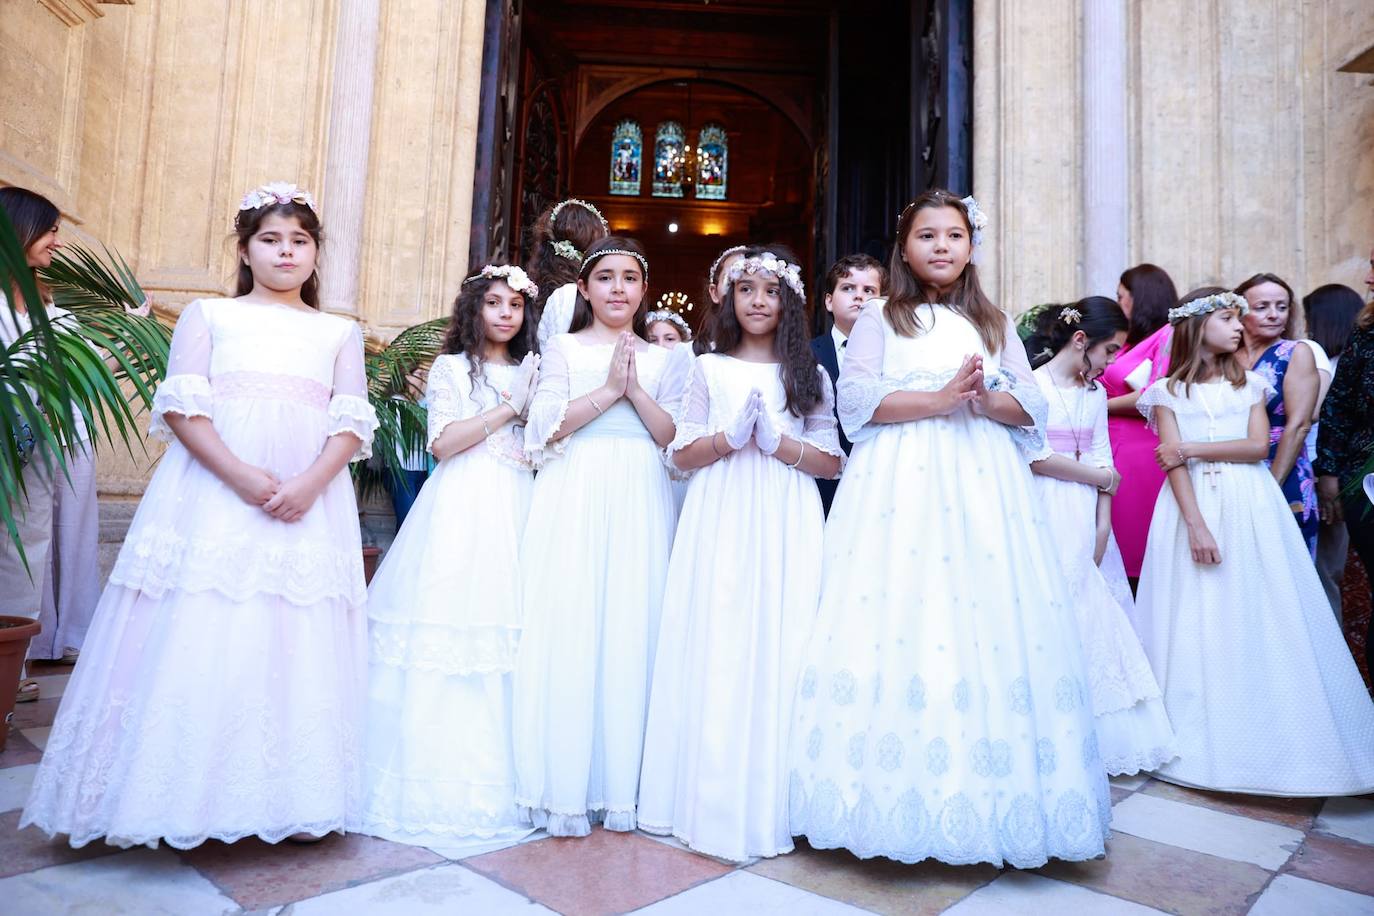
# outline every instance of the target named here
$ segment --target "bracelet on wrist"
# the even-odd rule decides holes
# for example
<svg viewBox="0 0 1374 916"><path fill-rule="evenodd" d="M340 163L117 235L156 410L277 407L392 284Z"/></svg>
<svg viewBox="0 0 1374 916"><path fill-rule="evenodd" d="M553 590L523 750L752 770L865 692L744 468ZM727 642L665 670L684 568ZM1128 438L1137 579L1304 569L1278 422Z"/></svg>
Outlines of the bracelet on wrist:
<svg viewBox="0 0 1374 916"><path fill-rule="evenodd" d="M599 416L604 415L604 411L589 392L585 397L597 412Z"/></svg>
<svg viewBox="0 0 1374 916"><path fill-rule="evenodd" d="M485 434L485 437L489 438L492 433L488 423L487 417L485 413L481 413L479 414Z"/></svg>
<svg viewBox="0 0 1374 916"><path fill-rule="evenodd" d="M797 469L802 461L805 454L806 446L805 442L799 442L799 452L795 462L790 464L789 467L793 469Z"/></svg>
<svg viewBox="0 0 1374 916"><path fill-rule="evenodd" d="M713 451L717 457L726 457L729 452L722 453L717 446L717 437L722 434L718 432L712 435L711 440Z"/></svg>

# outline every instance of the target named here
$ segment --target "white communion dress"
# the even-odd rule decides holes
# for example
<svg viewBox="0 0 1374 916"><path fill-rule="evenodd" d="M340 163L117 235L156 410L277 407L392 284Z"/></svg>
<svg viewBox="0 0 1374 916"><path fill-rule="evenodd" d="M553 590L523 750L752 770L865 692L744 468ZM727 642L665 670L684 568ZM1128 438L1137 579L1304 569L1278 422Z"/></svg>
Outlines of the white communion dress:
<svg viewBox="0 0 1374 916"><path fill-rule="evenodd" d="M1121 555L1111 536L1100 567L1094 560L1098 490L1094 486L1038 475L1034 479L1040 496L1045 527L1051 534L1066 575L1082 644L1100 751L1107 772L1114 776L1152 770L1176 756L1176 740L1157 684L1128 615L1133 602ZM1101 468L1113 467L1105 389L1076 385L1067 389L1057 385L1046 366L1033 372L1049 405L1047 435L1050 447L1062 456Z"/></svg>
<svg viewBox="0 0 1374 916"><path fill-rule="evenodd" d="M368 457L376 418L366 396L362 341L357 325L344 318L282 306L219 299L191 302L177 321L167 376L156 392L149 434L170 443L148 485L103 593L79 662L66 689L21 822L68 835L74 847L102 836L111 844L192 847L212 838L230 842L253 834L271 843L295 833L353 829L360 799L360 748L366 679L366 597L354 486L346 469L338 472L300 521L284 523L245 501L192 456L167 427L165 414L208 418L233 455L286 481L311 467L332 435L350 433L363 441L355 459Z"/></svg>
<svg viewBox="0 0 1374 916"><path fill-rule="evenodd" d="M536 331L536 335L541 353L547 349L550 340L569 331L577 295L577 283L565 283L551 293L545 302Z"/></svg>
<svg viewBox="0 0 1374 916"><path fill-rule="evenodd" d="M633 830L649 689L666 574L676 520L665 457L627 398L603 407L604 413L567 437L553 441L571 401L604 384L614 345L589 343L567 334L553 337L542 356L540 379L528 411L526 450L540 467L521 550L524 626L515 675L514 736L518 802L529 822L559 836L585 836L595 820L614 830ZM678 415L693 360L689 348L669 350L646 344L635 355L639 383L672 417Z"/></svg>
<svg viewBox="0 0 1374 916"><path fill-rule="evenodd" d="M697 851L735 861L784 853L793 849L787 811L788 736L799 667L815 614L820 591L824 520L819 494L812 476L762 452L752 443L692 474L669 568L644 751L639 820L642 830L674 835ZM814 450L841 457L829 377L817 367L824 397L801 418L788 411L779 366L712 353L697 357L672 452L728 427L755 388L761 392L776 429Z"/></svg>
<svg viewBox="0 0 1374 916"><path fill-rule="evenodd" d="M494 430L485 440L440 462L422 489L369 588L369 693L362 831L408 844L449 847L519 838L530 831L517 817L511 737L511 691L521 623L519 547L529 510L534 476L523 449L523 427L513 422ZM484 361L474 385L468 356L447 353L436 358L428 378L427 402L430 448L448 426L499 406L500 391L511 389L520 367Z"/></svg>
<svg viewBox="0 0 1374 916"><path fill-rule="evenodd" d="M1192 559L1186 527L1169 483L1160 492L1150 526L1136 609L1142 643L1163 691L1166 708L1177 734L1179 758L1154 774L1171 782L1221 791L1280 796L1356 795L1374 791L1374 707L1331 611L1301 532L1281 489L1264 463L1190 461L1188 471L1200 512L1220 551L1220 565L1200 565ZM1223 381L1197 384L1171 392L1163 379L1144 391L1137 405L1156 430L1161 408L1173 412L1183 442L1215 442L1246 438L1253 405L1266 401L1270 388L1260 375L1249 372L1241 389Z"/></svg>
<svg viewBox="0 0 1374 916"><path fill-rule="evenodd" d="M1044 457L1044 402L1009 318L998 354L989 354L973 324L945 305L919 305L920 334L900 337L887 321L882 299L867 303L851 333L837 391L839 417L854 446L826 526L822 598L802 669L792 731L790 795L792 830L819 848L847 848L859 856L1036 867L1051 859L1084 860L1103 854L1111 800L1098 747L1077 628L1057 555L1044 527L1027 460ZM874 423L874 410L893 391L936 391L950 380L968 354L981 354L992 386L1011 392L1037 425L1012 428L963 406L948 415L900 423Z"/></svg>

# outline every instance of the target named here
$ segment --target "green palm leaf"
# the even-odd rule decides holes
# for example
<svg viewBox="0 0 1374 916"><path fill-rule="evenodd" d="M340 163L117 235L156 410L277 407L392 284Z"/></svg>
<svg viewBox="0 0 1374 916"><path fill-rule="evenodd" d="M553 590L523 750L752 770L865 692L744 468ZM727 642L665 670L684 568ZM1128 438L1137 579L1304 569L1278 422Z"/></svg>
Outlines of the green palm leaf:
<svg viewBox="0 0 1374 916"><path fill-rule="evenodd" d="M365 364L370 402L377 414L379 424L373 439L374 462L355 462L351 467L362 495L366 497L381 487L387 478L399 481L403 472L402 456L425 453L428 436L426 411L415 403L422 394L408 380L419 368L431 362L439 354L448 324L447 318L429 321L404 329L391 343L368 355Z"/></svg>

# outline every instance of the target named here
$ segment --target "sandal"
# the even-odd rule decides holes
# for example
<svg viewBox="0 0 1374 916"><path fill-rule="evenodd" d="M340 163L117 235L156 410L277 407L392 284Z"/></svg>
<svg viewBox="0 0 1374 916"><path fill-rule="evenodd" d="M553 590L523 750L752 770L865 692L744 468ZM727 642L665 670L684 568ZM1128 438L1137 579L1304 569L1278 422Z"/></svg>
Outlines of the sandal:
<svg viewBox="0 0 1374 916"><path fill-rule="evenodd" d="M80 650L72 647L64 647L61 656L55 660L57 664L68 665L75 665L79 659Z"/></svg>
<svg viewBox="0 0 1374 916"><path fill-rule="evenodd" d="M19 682L16 698L16 703L36 702L40 697L40 687L37 681L32 679L26 679Z"/></svg>

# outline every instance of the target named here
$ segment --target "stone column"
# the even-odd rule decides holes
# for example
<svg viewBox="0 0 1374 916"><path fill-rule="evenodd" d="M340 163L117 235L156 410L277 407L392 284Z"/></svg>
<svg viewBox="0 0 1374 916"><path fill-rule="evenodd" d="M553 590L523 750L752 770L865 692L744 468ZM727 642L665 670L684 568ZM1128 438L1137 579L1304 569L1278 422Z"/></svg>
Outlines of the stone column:
<svg viewBox="0 0 1374 916"><path fill-rule="evenodd" d="M370 146L379 21L379 0L341 0L338 13L323 190L321 199L322 219L328 238L322 272L321 306L325 311L357 317L359 313L359 281Z"/></svg>
<svg viewBox="0 0 1374 916"><path fill-rule="evenodd" d="M1080 281L1082 294L1114 297L1120 273L1129 265L1129 165L1126 106L1127 28L1127 0L1087 0L1083 4L1081 52L1082 72L1082 143L1083 259Z"/></svg>

